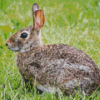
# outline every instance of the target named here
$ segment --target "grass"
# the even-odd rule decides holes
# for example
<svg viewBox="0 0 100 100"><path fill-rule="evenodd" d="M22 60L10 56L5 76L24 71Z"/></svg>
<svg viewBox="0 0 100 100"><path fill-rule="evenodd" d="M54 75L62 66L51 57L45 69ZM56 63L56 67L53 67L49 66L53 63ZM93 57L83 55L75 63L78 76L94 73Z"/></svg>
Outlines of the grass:
<svg viewBox="0 0 100 100"><path fill-rule="evenodd" d="M51 44L62 43L70 45L82 50L86 53L93 59L100 69L100 35L99 37L100 29L100 8L98 5L100 1L98 0L54 0L56 1L50 0L51 1L43 0L34 0L36 1L30 0L27 1L23 0L0 0L0 98L3 100L24 100L22 99L29 100L29 99L36 100L54 100L56 99L54 95L55 94L47 94L37 95L36 92L33 96L33 92L28 92L25 88L23 89L22 90L23 86L21 83L21 76L16 66L16 53L11 51L7 49L5 45L5 41L13 34L19 30L21 29L32 25L32 13L31 8L33 3L37 2L42 10L43 8L45 15L46 19L45 24L42 30L42 40L44 44ZM97 90L96 92L98 92L98 94L95 98L94 95L95 93L90 96L89 97L78 94L74 97L71 96L67 97L65 96L61 99L78 100L82 97L82 100L89 100L90 97L95 99L96 100L100 100L100 94Z"/></svg>

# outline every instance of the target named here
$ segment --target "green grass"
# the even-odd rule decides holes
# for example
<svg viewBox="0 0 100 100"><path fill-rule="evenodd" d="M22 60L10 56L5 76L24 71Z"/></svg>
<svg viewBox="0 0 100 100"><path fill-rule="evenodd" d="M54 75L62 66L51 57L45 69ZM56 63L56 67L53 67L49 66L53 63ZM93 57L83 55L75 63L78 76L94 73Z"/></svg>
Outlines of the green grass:
<svg viewBox="0 0 100 100"><path fill-rule="evenodd" d="M82 50L86 53L93 59L100 69L100 34L99 36L100 30L100 8L98 4L100 0L51 0L47 1L41 0L34 0L36 1L30 0L26 0L28 1L22 0L0 0L0 98L3 100L18 100L16 99L27 100L31 99L34 100L54 100L56 99L54 95L55 94L47 94L37 95L36 92L33 96L33 92L28 92L25 88L23 89L22 90L23 86L21 83L21 76L16 66L16 53L11 51L7 49L5 45L5 41L13 34L19 30L21 29L32 25L32 12L31 8L33 3L35 3L35 2L39 4L40 8L44 10L45 16L46 19L45 24L42 30L42 39L43 43L47 44L51 44L62 43L70 45ZM98 94L95 98L93 93L92 95L88 97L78 94L74 97L71 96L67 97L65 96L61 99L78 100L82 97L82 100L89 100L90 97L94 98L95 100L100 100L100 94L97 90Z"/></svg>

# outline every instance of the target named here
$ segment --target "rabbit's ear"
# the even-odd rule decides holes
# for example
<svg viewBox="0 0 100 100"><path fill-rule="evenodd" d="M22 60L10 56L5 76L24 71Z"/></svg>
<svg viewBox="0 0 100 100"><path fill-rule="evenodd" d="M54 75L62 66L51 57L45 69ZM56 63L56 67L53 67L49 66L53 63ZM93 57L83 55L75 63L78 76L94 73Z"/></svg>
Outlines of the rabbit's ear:
<svg viewBox="0 0 100 100"><path fill-rule="evenodd" d="M43 10L38 10L34 12L34 21L35 29L39 30L43 27L45 20L45 18Z"/></svg>
<svg viewBox="0 0 100 100"><path fill-rule="evenodd" d="M37 3L34 3L32 7L32 12L34 17L34 12L37 10L39 10L39 7Z"/></svg>

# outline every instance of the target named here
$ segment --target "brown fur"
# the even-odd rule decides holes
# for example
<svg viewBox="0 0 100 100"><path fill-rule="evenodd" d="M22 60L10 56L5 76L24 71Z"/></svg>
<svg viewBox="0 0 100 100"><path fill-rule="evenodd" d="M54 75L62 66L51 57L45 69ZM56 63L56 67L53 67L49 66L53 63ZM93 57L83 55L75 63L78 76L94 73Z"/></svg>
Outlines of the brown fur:
<svg viewBox="0 0 100 100"><path fill-rule="evenodd" d="M26 84L29 80L31 84L31 85L35 84L37 88L44 92L50 92L49 89L53 90L58 92L58 90L62 91L64 94L69 95L70 93L73 95L75 95L79 89L81 93L85 93L89 95L100 85L100 72L97 66L91 58L86 54L82 51L77 49L77 48L69 46L70 45L61 44L45 45L41 45L40 42L40 29L43 27L44 23L44 14L42 10L39 10L39 8L37 4L34 4L32 10L33 8L33 18L34 22L33 27L29 27L21 30L16 33L9 38L6 42L6 44L10 50L17 51L19 52L17 56L17 65L18 69L25 81ZM28 37L24 39L20 37L23 32L26 32L28 35ZM36 26L36 24L39 25L39 26Z"/></svg>
<svg viewBox="0 0 100 100"><path fill-rule="evenodd" d="M89 94L93 92L96 88L92 90L92 89L89 88L93 88L91 86L97 82L97 86L100 84L100 74L99 70L96 65L90 57L83 52L82 51L68 45L61 44L57 44L55 45L46 45L40 46L34 49L27 52L22 53L20 52L17 57L17 65L19 70L23 77L24 77L29 80L31 79L32 85L34 82L34 78L36 77L37 84L46 85L50 85L51 87L56 86L54 87L59 87L62 91L66 90L68 91L65 91L65 94L71 90L71 88L67 89L64 87L64 83L68 82L71 80L76 79L80 81L81 81L80 87L81 86L82 88L81 89L85 90L86 87L86 89L88 88L89 90L88 93ZM81 65L87 66L87 69L89 69L89 72L84 71L77 68L76 69L72 68L69 67L71 63L75 64L80 66ZM83 78L88 78L90 79L87 84L87 85L84 89L82 85L84 85L85 83L83 84L82 83L85 79ZM58 63L57 61L58 59L58 61L61 59L63 60ZM66 63L69 65L65 65L64 67L64 63ZM78 88L78 84L76 87ZM75 87L72 88L75 89Z"/></svg>

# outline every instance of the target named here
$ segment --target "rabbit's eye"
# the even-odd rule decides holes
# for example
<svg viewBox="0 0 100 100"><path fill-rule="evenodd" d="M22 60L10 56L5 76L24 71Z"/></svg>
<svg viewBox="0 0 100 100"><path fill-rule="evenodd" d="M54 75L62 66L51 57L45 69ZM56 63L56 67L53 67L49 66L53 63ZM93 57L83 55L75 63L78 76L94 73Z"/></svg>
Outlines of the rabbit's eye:
<svg viewBox="0 0 100 100"><path fill-rule="evenodd" d="M25 38L29 35L26 33L22 33L20 37L23 38Z"/></svg>

